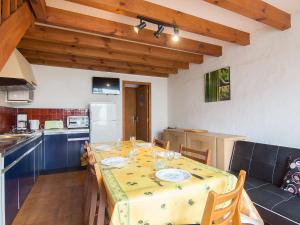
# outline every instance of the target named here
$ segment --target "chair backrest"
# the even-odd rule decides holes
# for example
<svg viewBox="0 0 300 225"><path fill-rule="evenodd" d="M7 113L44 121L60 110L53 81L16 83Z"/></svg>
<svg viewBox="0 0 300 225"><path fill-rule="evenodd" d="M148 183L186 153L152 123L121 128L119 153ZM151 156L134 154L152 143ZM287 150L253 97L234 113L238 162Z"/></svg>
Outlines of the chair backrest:
<svg viewBox="0 0 300 225"><path fill-rule="evenodd" d="M165 141L157 139L156 140L154 137L153 142L154 145L165 149L168 150L170 149L170 141Z"/></svg>
<svg viewBox="0 0 300 225"><path fill-rule="evenodd" d="M210 164L211 157L211 153L210 149L203 149L201 150L189 148L182 145L180 145L180 153L184 156L194 160L200 162L204 164Z"/></svg>
<svg viewBox="0 0 300 225"><path fill-rule="evenodd" d="M87 150L88 155L89 171L91 178L91 184L90 182L91 187L89 191L91 192L90 194L90 198L87 200L90 202L89 209L89 213L88 224L91 225L104 225L105 221L105 217L106 197L106 192L105 190L103 178L100 169L99 165L96 160L92 152ZM98 195L99 197L99 202L98 199Z"/></svg>
<svg viewBox="0 0 300 225"><path fill-rule="evenodd" d="M204 212L202 219L201 225L229 225L227 224L236 225L241 225L240 216L240 211L239 206L245 180L246 175L246 171L240 170L239 177L236 186L234 190L228 193L224 194L218 194L213 191L209 193Z"/></svg>

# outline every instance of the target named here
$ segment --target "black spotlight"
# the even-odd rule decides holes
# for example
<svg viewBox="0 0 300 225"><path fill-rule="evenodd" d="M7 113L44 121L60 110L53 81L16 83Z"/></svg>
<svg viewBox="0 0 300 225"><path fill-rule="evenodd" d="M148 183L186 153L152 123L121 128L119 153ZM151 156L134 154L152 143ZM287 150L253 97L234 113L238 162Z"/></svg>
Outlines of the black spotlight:
<svg viewBox="0 0 300 225"><path fill-rule="evenodd" d="M134 26L134 31L137 33L139 33L139 31L146 27L146 22L141 20L139 25Z"/></svg>
<svg viewBox="0 0 300 225"><path fill-rule="evenodd" d="M158 25L158 29L155 33L154 31L154 36L157 38L159 38L164 29L164 26L162 25Z"/></svg>

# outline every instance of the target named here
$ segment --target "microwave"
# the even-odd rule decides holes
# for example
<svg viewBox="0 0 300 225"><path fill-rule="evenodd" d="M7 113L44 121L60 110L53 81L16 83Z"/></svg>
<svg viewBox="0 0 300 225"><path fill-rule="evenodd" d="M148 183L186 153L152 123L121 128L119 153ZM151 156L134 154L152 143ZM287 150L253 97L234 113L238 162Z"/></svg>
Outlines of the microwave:
<svg viewBox="0 0 300 225"><path fill-rule="evenodd" d="M87 116L68 116L67 119L67 128L88 128L89 126L89 117Z"/></svg>

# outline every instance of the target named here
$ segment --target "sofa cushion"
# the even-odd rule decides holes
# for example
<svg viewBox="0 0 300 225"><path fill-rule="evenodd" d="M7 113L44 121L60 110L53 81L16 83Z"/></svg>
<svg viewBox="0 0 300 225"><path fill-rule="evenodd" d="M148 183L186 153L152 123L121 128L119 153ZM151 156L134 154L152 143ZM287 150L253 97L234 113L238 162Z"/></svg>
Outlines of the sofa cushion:
<svg viewBox="0 0 300 225"><path fill-rule="evenodd" d="M249 175L258 179L259 179L272 183L273 179L273 176L275 169L277 158L279 147L277 146L262 144L255 144L255 147L254 147L252 159L250 165Z"/></svg>
<svg viewBox="0 0 300 225"><path fill-rule="evenodd" d="M294 197L277 205L273 208L273 211L287 218L288 219L298 223L299 225L300 223L300 198L295 196Z"/></svg>
<svg viewBox="0 0 300 225"><path fill-rule="evenodd" d="M295 158L291 160L289 167L289 169L285 177L282 185L281 188L282 189L285 191L291 192L291 193L299 196L300 198L300 156L299 158Z"/></svg>
<svg viewBox="0 0 300 225"><path fill-rule="evenodd" d="M244 189L247 191L252 189L261 187L265 185L268 185L269 183L255 178L250 176L247 176L245 182Z"/></svg>
<svg viewBox="0 0 300 225"><path fill-rule="evenodd" d="M257 188L248 190L247 192L249 195L252 201L270 210L275 206L294 197L294 195L288 192L286 192L282 190L276 186L272 184L268 184Z"/></svg>
<svg viewBox="0 0 300 225"><path fill-rule="evenodd" d="M283 179L287 172L288 168L288 161L289 157L294 158L300 157L300 149L291 148L285 147L279 147L279 151L278 153L276 165L274 174L273 179L273 184L280 186L282 185Z"/></svg>
<svg viewBox="0 0 300 225"><path fill-rule="evenodd" d="M236 141L234 147L231 162L230 170L233 172L239 172L240 170L244 170L248 173L252 155L255 143L243 141Z"/></svg>

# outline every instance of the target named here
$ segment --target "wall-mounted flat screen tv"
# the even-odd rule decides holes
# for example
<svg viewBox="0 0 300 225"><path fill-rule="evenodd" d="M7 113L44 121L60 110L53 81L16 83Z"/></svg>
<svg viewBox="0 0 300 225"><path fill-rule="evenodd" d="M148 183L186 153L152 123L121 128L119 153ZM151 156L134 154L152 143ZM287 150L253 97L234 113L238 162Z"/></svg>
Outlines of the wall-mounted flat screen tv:
<svg viewBox="0 0 300 225"><path fill-rule="evenodd" d="M120 82L119 78L98 77L93 77L92 80L92 93L95 94L101 94L116 95L120 94Z"/></svg>

